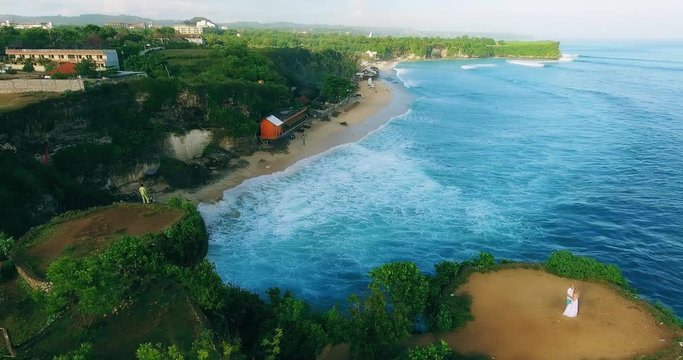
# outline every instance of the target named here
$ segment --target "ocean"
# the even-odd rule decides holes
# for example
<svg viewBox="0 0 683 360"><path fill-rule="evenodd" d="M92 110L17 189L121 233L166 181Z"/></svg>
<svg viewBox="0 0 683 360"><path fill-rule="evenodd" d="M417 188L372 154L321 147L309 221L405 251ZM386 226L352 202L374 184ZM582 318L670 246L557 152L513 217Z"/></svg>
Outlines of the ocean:
<svg viewBox="0 0 683 360"><path fill-rule="evenodd" d="M252 179L225 192L222 202L199 206L210 233L209 257L225 281L262 294L271 286L289 290L321 310L346 302L349 295L362 293L368 284L368 270L389 261L410 260L429 273L435 263L445 260L462 261L486 250L498 258L526 261L544 261L553 250L564 249L618 266L644 298L670 306L683 317L683 142L683 43L624 43L562 45L567 61L548 63L512 63L499 59L410 62L397 64L396 76L413 96L410 110L357 143L344 145L290 167L284 172Z"/></svg>

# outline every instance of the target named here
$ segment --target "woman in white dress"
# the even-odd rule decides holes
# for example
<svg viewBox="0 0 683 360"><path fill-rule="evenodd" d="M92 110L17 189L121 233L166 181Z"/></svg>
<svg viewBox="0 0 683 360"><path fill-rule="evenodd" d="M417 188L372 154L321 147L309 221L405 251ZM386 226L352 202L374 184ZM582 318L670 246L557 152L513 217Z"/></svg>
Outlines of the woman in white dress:
<svg viewBox="0 0 683 360"><path fill-rule="evenodd" d="M578 314L579 302L579 296L580 292L578 291L574 291L571 302L567 304L565 309L563 313L564 316L573 318L577 316Z"/></svg>

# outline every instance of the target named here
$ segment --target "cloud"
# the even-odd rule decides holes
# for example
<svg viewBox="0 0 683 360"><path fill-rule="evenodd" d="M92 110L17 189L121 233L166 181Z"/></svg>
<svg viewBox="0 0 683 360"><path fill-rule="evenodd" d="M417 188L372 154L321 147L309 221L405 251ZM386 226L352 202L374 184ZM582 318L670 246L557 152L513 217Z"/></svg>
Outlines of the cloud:
<svg viewBox="0 0 683 360"><path fill-rule="evenodd" d="M367 4L368 3L364 0L350 0L351 10L354 18L359 19L363 19L366 14Z"/></svg>

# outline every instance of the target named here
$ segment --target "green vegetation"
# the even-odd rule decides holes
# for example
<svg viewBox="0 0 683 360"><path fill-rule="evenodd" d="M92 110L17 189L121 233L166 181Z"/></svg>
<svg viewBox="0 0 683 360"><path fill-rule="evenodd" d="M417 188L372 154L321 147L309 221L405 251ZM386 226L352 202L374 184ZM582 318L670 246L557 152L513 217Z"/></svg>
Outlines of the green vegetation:
<svg viewBox="0 0 683 360"><path fill-rule="evenodd" d="M314 359L327 344L349 343L353 359L482 359L486 357L458 355L443 342L423 347L407 349L403 343L410 334L427 330L438 334L462 327L472 319L469 297L454 292L474 272L485 272L518 265L496 261L491 254L483 252L476 258L461 262L443 262L436 264L433 274L424 274L411 262L388 263L370 271L368 288L364 294L351 296L345 309L334 308L323 314L312 311L305 302L277 289L269 289L267 302L254 294L223 282L212 264L205 259L207 240L203 223L194 206L174 199L168 205L187 214L182 220L161 233L138 236L122 236L105 249L88 254L73 248L50 265L47 274L53 289L47 293L33 291L14 278L0 282L0 289L7 300L1 299L0 321L10 329L15 343L22 356L46 357L62 354L62 359L84 359L115 356L122 358L155 359ZM544 266L560 273L595 280L615 279L603 264L564 252L552 254ZM53 222L81 219L83 213L68 213ZM5 235L0 243L0 251L12 245ZM672 322L679 319L665 310L660 313ZM568 265L570 261L589 268L586 272Z"/></svg>
<svg viewBox="0 0 683 360"><path fill-rule="evenodd" d="M15 242L12 237L0 232L0 282L4 278L10 278L14 273L14 266L13 262L9 259L11 250L13 247Z"/></svg>
<svg viewBox="0 0 683 360"><path fill-rule="evenodd" d="M5 233L0 232L0 261L8 259L12 248L14 245L14 240L11 236L7 236Z"/></svg>
<svg viewBox="0 0 683 360"><path fill-rule="evenodd" d="M559 43L550 41L532 42L499 41L489 38L470 37L466 36L451 38L417 37L373 37L327 33L301 33L272 30L264 30L248 29L240 32L241 38L252 47L267 48L294 48L299 47L315 50L334 49L343 53L348 53L360 55L368 51L377 52L378 59L391 59L403 57L430 58L465 57L522 57L555 58L560 56ZM223 34L209 34L205 36L209 45L222 44L231 40L236 34L227 32Z"/></svg>
<svg viewBox="0 0 683 360"><path fill-rule="evenodd" d="M29 73L33 72L35 69L32 60L26 60L22 68L23 71Z"/></svg>
<svg viewBox="0 0 683 360"><path fill-rule="evenodd" d="M12 111L22 108L30 104L43 101L47 99L52 98L58 96L58 94L52 93L26 93L4 94L0 94L0 115L5 112Z"/></svg>
<svg viewBox="0 0 683 360"><path fill-rule="evenodd" d="M571 252L564 250L553 252L544 264L546 271L556 275L575 279L597 281L603 281L617 286L630 291L634 291L629 285L626 279L621 272L616 266L603 264L591 258L573 255Z"/></svg>
<svg viewBox="0 0 683 360"><path fill-rule="evenodd" d="M401 347L397 344L409 335L426 319L429 330L435 332L450 331L463 326L472 319L470 308L471 301L467 296L453 294L457 285L463 283L473 271L487 271L495 265L490 254L482 253L479 258L467 261L460 264L451 262L437 264L435 276L431 276L421 273L414 263L406 262L388 263L370 271L370 283L365 297L353 296L349 299L348 317L335 308L326 313L326 324L330 341L334 344L345 342L351 343L351 356L356 359L376 359L389 358L400 355Z"/></svg>
<svg viewBox="0 0 683 360"><path fill-rule="evenodd" d="M438 344L434 344L423 347L419 347L408 350L406 354L398 360L446 360L451 358L454 354L453 350L451 349L445 341L441 340Z"/></svg>
<svg viewBox="0 0 683 360"><path fill-rule="evenodd" d="M90 78L97 77L98 72L96 70L96 64L91 60L87 59L82 61L75 66L77 74L83 77L84 78Z"/></svg>

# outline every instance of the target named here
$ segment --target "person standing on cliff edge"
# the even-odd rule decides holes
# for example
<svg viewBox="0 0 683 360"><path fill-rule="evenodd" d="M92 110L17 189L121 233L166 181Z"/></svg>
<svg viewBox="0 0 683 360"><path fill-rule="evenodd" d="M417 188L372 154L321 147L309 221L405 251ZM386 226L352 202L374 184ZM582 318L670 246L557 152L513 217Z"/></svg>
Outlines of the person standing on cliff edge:
<svg viewBox="0 0 683 360"><path fill-rule="evenodd" d="M143 204L149 204L150 202L150 198L148 194L147 189L145 188L143 183L140 183L139 192L141 196Z"/></svg>

